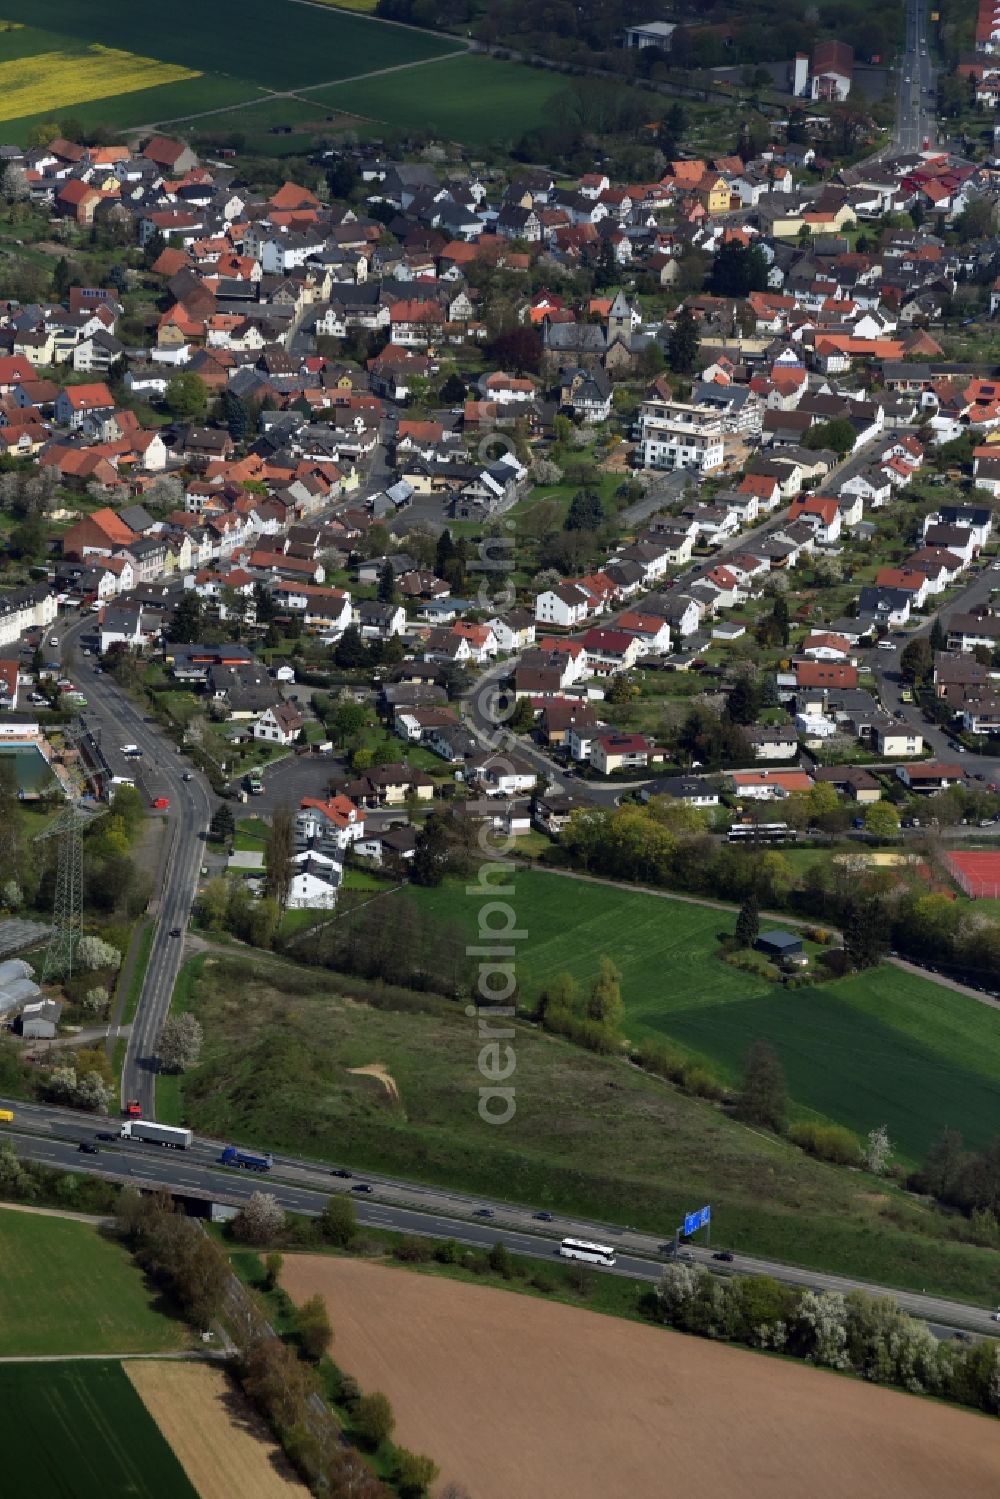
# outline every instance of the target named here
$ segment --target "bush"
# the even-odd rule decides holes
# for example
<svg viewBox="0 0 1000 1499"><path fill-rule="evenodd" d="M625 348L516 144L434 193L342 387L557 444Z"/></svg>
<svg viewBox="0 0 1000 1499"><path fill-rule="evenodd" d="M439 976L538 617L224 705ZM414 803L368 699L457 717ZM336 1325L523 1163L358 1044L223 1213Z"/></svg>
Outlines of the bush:
<svg viewBox="0 0 1000 1499"><path fill-rule="evenodd" d="M390 1438L395 1426L395 1419L390 1402L385 1394L380 1392L373 1392L358 1399L352 1417L355 1429L361 1440L373 1450Z"/></svg>
<svg viewBox="0 0 1000 1499"><path fill-rule="evenodd" d="M726 1089L707 1067L693 1064L685 1068L682 1078L682 1085L685 1091L699 1097L718 1100L725 1096Z"/></svg>
<svg viewBox="0 0 1000 1499"><path fill-rule="evenodd" d="M799 1121L788 1129L788 1138L796 1145L820 1159L836 1164L855 1166L861 1164L861 1148L858 1139L850 1130L838 1125L826 1125L811 1121Z"/></svg>

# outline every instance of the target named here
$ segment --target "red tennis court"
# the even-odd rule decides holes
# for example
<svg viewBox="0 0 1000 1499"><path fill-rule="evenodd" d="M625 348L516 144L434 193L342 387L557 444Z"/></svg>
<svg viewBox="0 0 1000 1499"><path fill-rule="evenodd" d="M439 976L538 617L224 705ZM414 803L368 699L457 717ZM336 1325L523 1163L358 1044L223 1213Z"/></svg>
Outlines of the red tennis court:
<svg viewBox="0 0 1000 1499"><path fill-rule="evenodd" d="M1000 898L1000 851L977 850L973 851L953 851L947 855L945 861L950 872L962 890L971 898Z"/></svg>

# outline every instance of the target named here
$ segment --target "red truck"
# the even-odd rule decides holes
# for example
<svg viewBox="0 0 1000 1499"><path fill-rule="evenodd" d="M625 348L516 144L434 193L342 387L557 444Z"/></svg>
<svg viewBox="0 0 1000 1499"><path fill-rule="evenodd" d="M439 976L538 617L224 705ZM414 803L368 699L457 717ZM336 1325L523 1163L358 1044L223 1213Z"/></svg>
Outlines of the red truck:
<svg viewBox="0 0 1000 1499"><path fill-rule="evenodd" d="M161 796L153 799L152 805L155 810L165 810L169 809L170 803L167 797Z"/></svg>
<svg viewBox="0 0 1000 1499"><path fill-rule="evenodd" d="M138 1100L134 1099L129 1099L126 1104L125 1113L131 1117L137 1117L141 1116L142 1110Z"/></svg>

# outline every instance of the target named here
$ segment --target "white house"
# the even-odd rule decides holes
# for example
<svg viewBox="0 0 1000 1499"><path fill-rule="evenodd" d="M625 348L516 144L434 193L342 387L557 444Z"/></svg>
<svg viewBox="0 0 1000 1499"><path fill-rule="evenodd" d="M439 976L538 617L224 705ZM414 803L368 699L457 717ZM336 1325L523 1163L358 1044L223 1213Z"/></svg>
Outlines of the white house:
<svg viewBox="0 0 1000 1499"><path fill-rule="evenodd" d="M265 742L287 747L293 744L302 728L303 718L297 707L293 703L283 702L267 709L254 725L253 730L254 738Z"/></svg>

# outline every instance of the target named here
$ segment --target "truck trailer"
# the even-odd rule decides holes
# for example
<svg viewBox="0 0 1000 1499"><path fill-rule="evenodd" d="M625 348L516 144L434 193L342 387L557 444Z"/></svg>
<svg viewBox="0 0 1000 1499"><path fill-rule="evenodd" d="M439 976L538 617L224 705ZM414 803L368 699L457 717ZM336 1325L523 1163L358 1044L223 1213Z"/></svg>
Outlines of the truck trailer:
<svg viewBox="0 0 1000 1499"><path fill-rule="evenodd" d="M173 1148L186 1149L193 1143L193 1133L190 1129L166 1126L148 1120L130 1119L122 1123L120 1131L120 1138L130 1140L154 1143Z"/></svg>
<svg viewBox="0 0 1000 1499"><path fill-rule="evenodd" d="M220 1162L224 1165L248 1170L267 1171L271 1169L273 1164L273 1156L269 1153L254 1152L227 1145L220 1156Z"/></svg>

